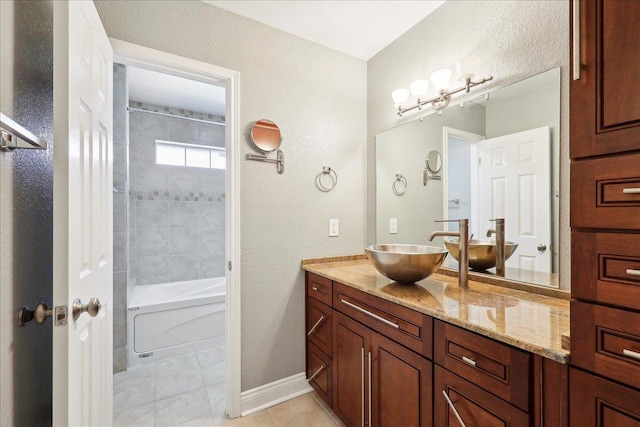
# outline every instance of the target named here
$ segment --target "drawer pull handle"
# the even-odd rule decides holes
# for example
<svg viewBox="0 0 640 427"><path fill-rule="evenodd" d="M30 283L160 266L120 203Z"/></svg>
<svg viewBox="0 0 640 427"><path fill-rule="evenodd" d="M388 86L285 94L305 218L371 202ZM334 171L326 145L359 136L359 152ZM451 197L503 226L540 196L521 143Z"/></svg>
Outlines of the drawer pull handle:
<svg viewBox="0 0 640 427"><path fill-rule="evenodd" d="M580 53L581 44L580 35L581 37L580 22L580 0L573 0L573 14L572 18L573 28L573 81L580 80L581 76L581 51Z"/></svg>
<svg viewBox="0 0 640 427"><path fill-rule="evenodd" d="M623 190L623 194L640 194L640 187L636 187L638 188L624 188Z"/></svg>
<svg viewBox="0 0 640 427"><path fill-rule="evenodd" d="M322 366L310 377L309 377L308 381L310 382L316 378L326 367L323 363Z"/></svg>
<svg viewBox="0 0 640 427"><path fill-rule="evenodd" d="M318 291L318 288L315 286L314 286L311 288L315 291Z"/></svg>
<svg viewBox="0 0 640 427"><path fill-rule="evenodd" d="M442 393L446 401L453 412L459 423L461 427L466 427L466 425L463 421L454 404L449 397L446 391L442 389Z"/></svg>
<svg viewBox="0 0 640 427"><path fill-rule="evenodd" d="M626 274L629 275L636 276L640 276L640 270L632 269L626 269Z"/></svg>
<svg viewBox="0 0 640 427"><path fill-rule="evenodd" d="M476 361L465 356L462 356L462 360L469 365L474 367L478 364L477 363Z"/></svg>
<svg viewBox="0 0 640 427"><path fill-rule="evenodd" d="M400 329L399 325L392 322L382 317L368 311L356 305L342 299L340 301L345 304L361 312L382 322L387 325L392 327L396 329Z"/></svg>
<svg viewBox="0 0 640 427"><path fill-rule="evenodd" d="M325 320L325 316L323 314L309 331L307 334L309 336L314 333L321 323Z"/></svg>
<svg viewBox="0 0 640 427"><path fill-rule="evenodd" d="M625 355L625 356L639 360L640 360L640 352L633 351L628 349L623 349L623 355Z"/></svg>

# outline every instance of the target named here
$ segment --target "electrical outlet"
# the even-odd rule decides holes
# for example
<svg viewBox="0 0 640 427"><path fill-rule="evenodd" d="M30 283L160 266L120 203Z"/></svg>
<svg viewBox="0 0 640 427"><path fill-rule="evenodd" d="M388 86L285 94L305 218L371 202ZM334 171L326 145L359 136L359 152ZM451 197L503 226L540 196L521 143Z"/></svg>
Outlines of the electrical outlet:
<svg viewBox="0 0 640 427"><path fill-rule="evenodd" d="M330 219L329 222L329 236L331 237L335 237L339 236L339 223L338 219Z"/></svg>
<svg viewBox="0 0 640 427"><path fill-rule="evenodd" d="M397 234L397 218L390 218L390 222L389 223L390 227L389 230L390 234Z"/></svg>

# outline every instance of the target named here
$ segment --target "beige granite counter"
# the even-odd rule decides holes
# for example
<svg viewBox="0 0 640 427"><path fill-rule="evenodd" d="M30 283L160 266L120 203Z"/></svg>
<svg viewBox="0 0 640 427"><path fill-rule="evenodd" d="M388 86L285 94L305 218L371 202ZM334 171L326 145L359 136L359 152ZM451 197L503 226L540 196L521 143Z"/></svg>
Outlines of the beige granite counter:
<svg viewBox="0 0 640 427"><path fill-rule="evenodd" d="M442 320L544 357L563 363L568 363L569 353L562 345L562 335L569 333L569 300L472 281L466 290L458 286L457 278L437 273L413 285L399 284L381 275L363 255L342 257L305 260L301 263L303 269Z"/></svg>

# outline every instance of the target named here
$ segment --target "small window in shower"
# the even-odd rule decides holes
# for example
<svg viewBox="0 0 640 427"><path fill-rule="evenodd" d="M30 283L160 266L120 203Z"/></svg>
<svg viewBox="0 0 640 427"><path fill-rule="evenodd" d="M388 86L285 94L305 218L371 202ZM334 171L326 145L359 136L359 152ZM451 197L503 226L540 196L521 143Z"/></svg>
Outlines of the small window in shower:
<svg viewBox="0 0 640 427"><path fill-rule="evenodd" d="M175 142L156 140L156 164L163 165L192 167L218 169L226 169L226 153L224 148L199 145Z"/></svg>

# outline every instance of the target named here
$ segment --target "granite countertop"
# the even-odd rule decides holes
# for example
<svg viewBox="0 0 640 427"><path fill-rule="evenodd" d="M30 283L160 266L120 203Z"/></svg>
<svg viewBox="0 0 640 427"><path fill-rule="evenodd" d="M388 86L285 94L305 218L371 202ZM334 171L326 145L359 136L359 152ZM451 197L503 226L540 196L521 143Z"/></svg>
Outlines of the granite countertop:
<svg viewBox="0 0 640 427"><path fill-rule="evenodd" d="M433 317L541 356L563 363L568 363L569 351L562 346L563 336L569 333L569 300L470 280L468 289L459 288L457 277L437 273L412 285L399 284L380 274L363 255L353 256L303 260L301 267L305 270L423 313Z"/></svg>

